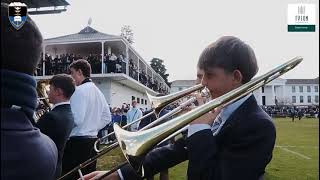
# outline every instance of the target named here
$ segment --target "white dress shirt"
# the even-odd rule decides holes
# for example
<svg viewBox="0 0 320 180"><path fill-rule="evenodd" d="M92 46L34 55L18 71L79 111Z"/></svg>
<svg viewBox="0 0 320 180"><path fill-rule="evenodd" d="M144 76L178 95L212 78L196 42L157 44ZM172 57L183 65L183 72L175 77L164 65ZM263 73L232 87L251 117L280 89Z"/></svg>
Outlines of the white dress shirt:
<svg viewBox="0 0 320 180"><path fill-rule="evenodd" d="M88 82L81 85L77 86L75 91L70 100L71 104L71 108L74 116L75 126L72 130L70 137L75 136L97 136L99 130L103 128L111 122L111 115L110 111L109 106L103 94L93 82Z"/></svg>

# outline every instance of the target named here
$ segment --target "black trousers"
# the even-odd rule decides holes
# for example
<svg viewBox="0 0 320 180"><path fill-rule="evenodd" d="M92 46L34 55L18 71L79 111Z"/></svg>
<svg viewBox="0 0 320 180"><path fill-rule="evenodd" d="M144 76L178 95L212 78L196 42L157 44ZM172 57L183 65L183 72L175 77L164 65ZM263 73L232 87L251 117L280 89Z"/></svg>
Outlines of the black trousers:
<svg viewBox="0 0 320 180"><path fill-rule="evenodd" d="M66 146L64 152L62 163L62 175L64 175L75 167L96 155L96 153L93 148L94 144L94 142L98 139L96 138L74 137L72 137L67 141ZM81 170L83 175L87 174L96 170L96 161L82 169ZM79 178L80 177L78 172L76 172L66 178L67 179L74 180Z"/></svg>

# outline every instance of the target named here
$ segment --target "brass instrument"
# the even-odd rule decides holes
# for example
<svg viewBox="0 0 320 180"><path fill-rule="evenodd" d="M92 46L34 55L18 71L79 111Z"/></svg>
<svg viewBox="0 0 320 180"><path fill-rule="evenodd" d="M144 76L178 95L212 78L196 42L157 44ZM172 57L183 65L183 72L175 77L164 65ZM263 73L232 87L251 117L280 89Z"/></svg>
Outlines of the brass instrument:
<svg viewBox="0 0 320 180"><path fill-rule="evenodd" d="M170 95L159 97L151 96L151 95L147 93L147 95L149 99L155 107L153 111L134 121L122 127L123 128L127 128L134 124L139 122L144 119L152 115L152 114L156 114L157 119L159 117L158 116L163 108L173 102L180 98L185 96L186 95L199 90L202 89L200 92L202 96L207 97L209 97L208 89L203 87L203 85L200 84L186 89L182 91ZM163 117L160 119L165 119L174 115L181 111L183 107L185 107L190 104L194 102L195 100L194 98L190 98L193 100L188 100L179 107L172 111L167 114ZM99 142L100 142L104 139L108 138L110 136L114 135L114 131L97 140L94 144L94 150L98 153L102 152L104 150L99 150L98 147ZM106 150L109 147L105 147Z"/></svg>
<svg viewBox="0 0 320 180"><path fill-rule="evenodd" d="M48 100L48 97L47 92L49 89L49 83L46 79L45 81L38 81L37 83L38 105L35 115L35 117L36 123L42 115L47 112L51 110L51 105Z"/></svg>
<svg viewBox="0 0 320 180"><path fill-rule="evenodd" d="M263 75L253 79L245 84L225 94L202 105L182 115L164 123L149 129L142 131L134 132L130 132L120 128L120 126L114 123L114 131L120 147L129 164L136 170L141 177L145 176L144 175L144 169L142 165L145 155L156 145L164 139L187 125L194 120L211 111L217 107L223 107L238 100L282 75L297 66L302 61L302 57L297 57L279 66L274 69ZM100 179L112 173L118 169L118 167L116 167L98 178ZM119 165L122 166L123 164Z"/></svg>
<svg viewBox="0 0 320 180"><path fill-rule="evenodd" d="M175 101L180 98L185 96L185 94L189 94L196 91L201 89L205 87L202 85L197 85L176 93L169 95L165 96L157 97L151 95L146 92L147 95L150 101L153 105L154 109L153 111L134 121L122 127L123 128L127 128L136 123L154 114L158 117L163 108L167 105ZM101 138L100 138L95 142L94 147L95 151L98 153L102 152L104 150L99 150L97 147L99 142L101 142L101 140L105 139L112 135L114 135L114 132L112 132Z"/></svg>
<svg viewBox="0 0 320 180"><path fill-rule="evenodd" d="M170 95L159 97L155 97L148 94L148 96L150 100L154 105L154 109L153 111L134 121L130 123L125 126L123 126L123 128L127 128L131 126L131 125L140 121L145 118L151 116L149 115L155 114L157 118L162 109L167 105L173 102L174 102L180 98L185 96L193 92L198 91L204 88L204 86L200 84L195 86L194 86ZM101 150L97 149L98 144L101 140L106 138L114 134L114 132L112 132L103 137L99 139L95 142L94 147L95 150L98 154L84 162L79 165L59 178L59 179L63 179L72 173L76 171L78 171L81 177L81 168L83 168L92 163L101 156L105 154L119 146L120 145L116 142L110 145L105 147ZM160 123L170 117L180 112L186 106L195 101L195 98L191 98L177 108L164 115L164 116L149 124L143 128L138 131L147 129L156 125ZM206 88L202 91L204 95L208 95Z"/></svg>

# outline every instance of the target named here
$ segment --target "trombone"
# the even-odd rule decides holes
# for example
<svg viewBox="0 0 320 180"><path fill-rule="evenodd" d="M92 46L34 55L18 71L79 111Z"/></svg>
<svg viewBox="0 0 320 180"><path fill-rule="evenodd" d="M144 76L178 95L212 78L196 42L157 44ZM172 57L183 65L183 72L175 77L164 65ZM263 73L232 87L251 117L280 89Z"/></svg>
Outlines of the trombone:
<svg viewBox="0 0 320 180"><path fill-rule="evenodd" d="M193 97L180 105L180 106L169 112L163 116L159 118L159 114L163 108L181 98L193 92L198 91L202 89L201 94L204 96L208 96L208 94L207 90L203 85L199 84L176 93L160 97L156 97L152 96L147 93L148 96L153 105L155 106L153 111L138 119L130 123L125 126L123 126L123 128L127 128L133 124L138 122L147 117L153 114L155 114L158 119L138 131L142 131L149 128L159 124L168 118L182 111L184 107L192 103L197 99ZM82 175L81 169L92 163L101 156L118 147L119 146L118 142L115 142L108 146L107 146L100 150L97 148L98 144L101 140L106 138L114 134L114 132L113 132L99 139L95 142L94 147L95 151L99 153L98 154L77 166L59 178L58 180L63 179L76 171L80 174L80 178Z"/></svg>
<svg viewBox="0 0 320 180"><path fill-rule="evenodd" d="M182 115L171 120L161 124L155 127L142 131L134 132L130 132L123 129L118 125L114 123L114 131L120 147L127 161L138 174L142 177L144 176L144 169L142 164L145 156L152 148L164 139L173 134L177 131L186 126L192 121L218 107L223 107L228 105L234 102L247 95L253 91L263 86L289 71L298 65L303 59L300 57L296 57L291 60L279 66L274 69L263 75L253 79L245 84L231 91L196 108ZM100 179L112 173L120 167L118 166L99 177ZM127 163L123 163L119 165L122 166Z"/></svg>
<svg viewBox="0 0 320 180"><path fill-rule="evenodd" d="M169 104L183 97L187 94L203 89L202 94L207 97L206 89L203 85L199 84L198 85L191 87L179 92L165 96L159 97L152 96L148 93L146 92L147 95L149 99L152 103L154 110L151 112L136 120L135 120L128 124L122 127L122 128L126 129L134 124L139 122L144 119L154 114L155 114L158 119L159 115L162 110ZM108 134L101 138L97 139L93 147L94 149L97 153L101 153L103 150L109 148L107 147L103 148L105 149L100 150L98 149L98 145L102 140L106 139L110 136L114 135L114 132ZM169 113L165 115L166 118L171 116L175 114Z"/></svg>
<svg viewBox="0 0 320 180"><path fill-rule="evenodd" d="M38 99L37 97L38 105L37 110L34 116L35 116L35 121L37 122L44 113L50 111L51 109L51 105L48 100L49 99L47 93L46 93L48 89L49 84L48 81L40 81L37 83L37 87ZM43 107L39 107L42 105L43 105Z"/></svg>

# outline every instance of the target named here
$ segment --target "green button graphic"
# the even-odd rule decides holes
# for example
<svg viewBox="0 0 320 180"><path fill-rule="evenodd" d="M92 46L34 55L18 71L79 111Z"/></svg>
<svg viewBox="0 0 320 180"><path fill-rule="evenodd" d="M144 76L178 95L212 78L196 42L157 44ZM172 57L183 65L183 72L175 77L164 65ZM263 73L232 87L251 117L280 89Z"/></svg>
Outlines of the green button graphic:
<svg viewBox="0 0 320 180"><path fill-rule="evenodd" d="M288 25L288 32L315 32L315 25Z"/></svg>

